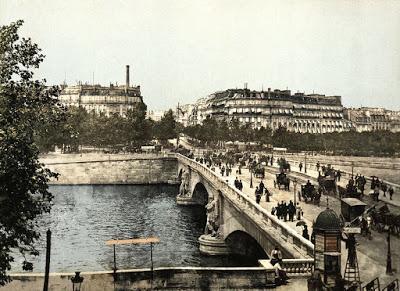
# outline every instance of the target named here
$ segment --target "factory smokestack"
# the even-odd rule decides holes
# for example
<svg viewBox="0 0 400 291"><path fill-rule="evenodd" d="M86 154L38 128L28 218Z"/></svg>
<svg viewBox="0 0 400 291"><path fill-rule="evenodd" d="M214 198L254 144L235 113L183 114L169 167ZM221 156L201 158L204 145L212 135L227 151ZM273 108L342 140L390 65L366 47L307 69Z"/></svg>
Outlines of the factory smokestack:
<svg viewBox="0 0 400 291"><path fill-rule="evenodd" d="M127 91L130 85L129 82L130 84L130 76L129 65L126 65L126 89Z"/></svg>

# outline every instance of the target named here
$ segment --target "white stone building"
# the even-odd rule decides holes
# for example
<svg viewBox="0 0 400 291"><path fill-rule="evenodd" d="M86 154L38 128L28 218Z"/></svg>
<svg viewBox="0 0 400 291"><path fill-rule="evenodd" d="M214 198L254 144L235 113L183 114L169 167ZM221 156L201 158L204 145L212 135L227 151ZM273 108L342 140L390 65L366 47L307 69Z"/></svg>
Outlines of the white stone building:
<svg viewBox="0 0 400 291"><path fill-rule="evenodd" d="M70 86L63 85L59 97L58 97L61 103L67 106L72 106L81 107L87 110L88 112L93 111L99 114L101 112L108 116L116 113L121 116L125 116L127 111L132 108L137 103L143 103L143 98L141 95L140 86L130 86L129 81L129 66L126 66L126 81L125 85L115 85L111 84L107 87L99 85L91 85L79 83L78 85Z"/></svg>
<svg viewBox="0 0 400 291"><path fill-rule="evenodd" d="M311 94L307 95L300 93L291 94L290 90L282 90L254 91L245 88L243 89L230 89L214 93L204 98L199 99L194 105L189 118L189 124L201 124L208 116L221 120L229 121L235 118L242 123L251 123L253 127L257 128L264 127L269 127L275 130L281 126L285 127L290 131L316 133L339 132L346 131L351 129L351 123L344 119L343 108L340 96L328 96L317 94Z"/></svg>
<svg viewBox="0 0 400 291"><path fill-rule="evenodd" d="M345 117L353 123L353 125L358 132L371 131L382 130L386 130L394 132L400 132L400 111L394 111L381 108L362 107L360 108L349 108L345 109Z"/></svg>

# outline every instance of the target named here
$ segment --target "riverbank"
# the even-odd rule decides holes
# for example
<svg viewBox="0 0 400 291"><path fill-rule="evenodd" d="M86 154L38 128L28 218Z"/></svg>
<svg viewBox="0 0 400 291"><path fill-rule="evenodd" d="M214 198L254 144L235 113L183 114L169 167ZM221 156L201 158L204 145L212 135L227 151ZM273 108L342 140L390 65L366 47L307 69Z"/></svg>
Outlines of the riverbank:
<svg viewBox="0 0 400 291"><path fill-rule="evenodd" d="M174 290L265 290L269 287L273 287L271 283L273 279L275 271L274 269L270 270L260 267L233 268L221 267L181 267L177 268L155 268L153 272L149 269L117 270L117 279L114 283L113 271L97 272L82 272L81 275L84 279L82 284L81 291L138 290L164 290L162 289ZM43 289L44 274L33 274L12 274L13 281L0 289L3 291L38 291ZM49 291L70 290L72 287L71 278L75 275L72 273L51 273L49 280ZM307 282L305 277L294 277L289 284L277 288L274 290L297 290L295 291L307 290Z"/></svg>
<svg viewBox="0 0 400 291"><path fill-rule="evenodd" d="M167 154L109 154L99 153L77 154L51 154L40 156L40 161L46 165L50 170L59 173L59 177L50 181L50 184L61 185L102 185L125 184L136 185L159 184L178 184L177 175L178 170L177 159Z"/></svg>

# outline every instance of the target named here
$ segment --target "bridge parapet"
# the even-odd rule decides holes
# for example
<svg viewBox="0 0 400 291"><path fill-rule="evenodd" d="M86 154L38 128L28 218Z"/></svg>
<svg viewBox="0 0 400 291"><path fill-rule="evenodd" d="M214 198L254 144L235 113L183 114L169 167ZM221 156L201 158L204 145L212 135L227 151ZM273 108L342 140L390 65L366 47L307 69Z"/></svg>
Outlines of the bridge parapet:
<svg viewBox="0 0 400 291"><path fill-rule="evenodd" d="M284 248L288 249L292 249L300 255L292 255L296 257L307 258L312 258L314 251L314 245L308 240L304 238L294 230L271 214L267 210L263 208L245 194L229 184L210 169L204 165L188 158L180 154L176 154L177 159L182 163L197 171L213 185L223 193L225 198L235 205L239 206L240 209L247 209L243 213L262 228L267 229L271 236L280 240Z"/></svg>
<svg viewBox="0 0 400 291"><path fill-rule="evenodd" d="M313 269L314 264L314 260L312 259L284 259L280 262L280 266L287 274L292 275L302 275L306 276L310 275ZM267 269L270 269L275 268L271 265L270 260L259 260L259 264Z"/></svg>

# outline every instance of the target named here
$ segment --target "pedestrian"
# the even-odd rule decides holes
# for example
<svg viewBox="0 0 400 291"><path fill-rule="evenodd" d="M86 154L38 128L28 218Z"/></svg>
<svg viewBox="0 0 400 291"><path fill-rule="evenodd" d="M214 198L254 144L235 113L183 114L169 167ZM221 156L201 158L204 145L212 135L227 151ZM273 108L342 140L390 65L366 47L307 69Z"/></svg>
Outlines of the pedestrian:
<svg viewBox="0 0 400 291"><path fill-rule="evenodd" d="M302 208L300 206L299 202L297 202L296 211L296 216L297 220L301 220L302 216Z"/></svg>
<svg viewBox="0 0 400 291"><path fill-rule="evenodd" d="M307 225L304 225L304 227L302 235L305 239L309 240L310 238L309 234L308 233L308 229Z"/></svg>
<svg viewBox="0 0 400 291"><path fill-rule="evenodd" d="M276 211L276 207L272 207L271 211L271 215L275 215Z"/></svg>
<svg viewBox="0 0 400 291"><path fill-rule="evenodd" d="M255 190L255 196L257 205L258 204L260 203L261 197L258 186L257 186Z"/></svg>
<svg viewBox="0 0 400 291"><path fill-rule="evenodd" d="M286 202L282 202L282 215L285 222L287 221L288 209L288 205L287 207Z"/></svg>
<svg viewBox="0 0 400 291"><path fill-rule="evenodd" d="M281 205L278 201L276 208L276 214L279 220L280 218L281 220L281 214L282 216L281 212L282 214L281 209Z"/></svg>
<svg viewBox="0 0 400 291"><path fill-rule="evenodd" d="M374 189L373 196L374 200L378 202L379 200L379 187L377 184Z"/></svg>
<svg viewBox="0 0 400 291"><path fill-rule="evenodd" d="M281 262L282 260L282 254L278 247L275 247L272 251L270 256L271 258L270 262L273 267L276 264Z"/></svg>
<svg viewBox="0 0 400 291"><path fill-rule="evenodd" d="M259 188L261 193L263 193L265 185L264 187L264 184L262 180L261 180L259 184Z"/></svg>
<svg viewBox="0 0 400 291"><path fill-rule="evenodd" d="M303 165L302 162L299 163L299 167L300 173L302 170Z"/></svg>
<svg viewBox="0 0 400 291"><path fill-rule="evenodd" d="M239 180L240 190L241 192L243 189L243 184L241 180Z"/></svg>
<svg viewBox="0 0 400 291"><path fill-rule="evenodd" d="M390 186L388 191L390 199L391 201L392 199L392 197L394 193L394 190L392 186Z"/></svg>
<svg viewBox="0 0 400 291"><path fill-rule="evenodd" d="M270 198L271 194L268 190L269 189L265 188L265 193L266 199L265 197L266 201L266 202L270 202Z"/></svg>
<svg viewBox="0 0 400 291"><path fill-rule="evenodd" d="M287 207L288 209L289 221L293 222L294 214L295 216L296 209L292 201L290 199L290 201Z"/></svg>
<svg viewBox="0 0 400 291"><path fill-rule="evenodd" d="M341 171L339 170L337 170L337 181L340 182L341 176Z"/></svg>
<svg viewBox="0 0 400 291"><path fill-rule="evenodd" d="M381 185L381 189L383 192L383 197L386 197L386 193L388 189L386 184L382 182Z"/></svg>
<svg viewBox="0 0 400 291"><path fill-rule="evenodd" d="M319 173L320 164L319 160L316 165L317 170Z"/></svg>
<svg viewBox="0 0 400 291"><path fill-rule="evenodd" d="M234 185L236 189L239 189L239 179L238 181L237 176L234 181Z"/></svg>

